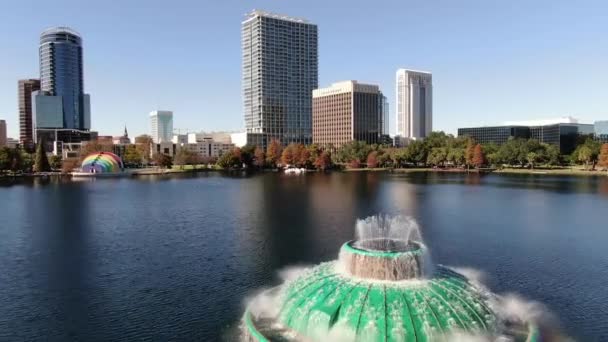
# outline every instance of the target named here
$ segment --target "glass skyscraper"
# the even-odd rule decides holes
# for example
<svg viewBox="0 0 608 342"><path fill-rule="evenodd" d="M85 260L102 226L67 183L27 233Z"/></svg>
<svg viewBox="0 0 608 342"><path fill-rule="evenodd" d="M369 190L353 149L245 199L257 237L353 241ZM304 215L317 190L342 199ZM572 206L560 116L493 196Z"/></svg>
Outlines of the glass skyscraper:
<svg viewBox="0 0 608 342"><path fill-rule="evenodd" d="M43 122L55 122L59 120L44 120L45 115L60 116L62 123L60 127L42 127L38 124L38 128L57 128L83 130L90 130L90 102L89 95L84 93L83 68L83 60L82 37L75 31L66 27L57 27L43 31L40 37L39 55L40 59L40 92L35 96L48 96L49 98L41 101L40 103L53 103L49 109L38 106L39 113L35 116ZM58 109L62 113L55 113Z"/></svg>
<svg viewBox="0 0 608 342"><path fill-rule="evenodd" d="M245 126L247 131L247 143L264 147L273 139L279 139L284 145L293 142L308 144L312 142L312 91L318 87L318 37L317 26L305 20L253 10L242 23L243 93Z"/></svg>

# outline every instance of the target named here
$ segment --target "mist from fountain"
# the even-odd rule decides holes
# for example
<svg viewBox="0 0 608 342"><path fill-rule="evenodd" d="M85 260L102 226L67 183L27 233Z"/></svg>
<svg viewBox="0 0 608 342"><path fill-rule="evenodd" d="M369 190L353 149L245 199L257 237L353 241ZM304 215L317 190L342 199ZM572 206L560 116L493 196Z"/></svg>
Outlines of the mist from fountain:
<svg viewBox="0 0 608 342"><path fill-rule="evenodd" d="M396 281L420 279L432 273L428 250L423 242L419 227L414 218L403 216L383 216L379 215L356 221L356 239L345 244L340 251L339 266L348 274L357 278L377 280Z"/></svg>

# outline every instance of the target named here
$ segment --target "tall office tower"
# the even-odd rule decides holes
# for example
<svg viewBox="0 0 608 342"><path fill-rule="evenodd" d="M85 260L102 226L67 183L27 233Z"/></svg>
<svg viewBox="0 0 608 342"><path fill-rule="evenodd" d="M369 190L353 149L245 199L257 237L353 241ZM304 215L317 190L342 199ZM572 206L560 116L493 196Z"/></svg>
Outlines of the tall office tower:
<svg viewBox="0 0 608 342"><path fill-rule="evenodd" d="M318 87L318 39L317 26L305 20L253 10L242 23L242 58L244 115L247 134L247 143L264 147L273 139L279 139L284 145L293 142L308 144L312 141L312 91Z"/></svg>
<svg viewBox="0 0 608 342"><path fill-rule="evenodd" d="M338 147L351 141L363 141L369 144L380 143L383 127L383 96L377 85L362 84L355 81L346 81L332 84L330 87L313 90L313 143Z"/></svg>
<svg viewBox="0 0 608 342"><path fill-rule="evenodd" d="M7 134L6 121L4 120L0 120L0 147L3 147L7 145Z"/></svg>
<svg viewBox="0 0 608 342"><path fill-rule="evenodd" d="M389 133L390 128L389 121L389 104L386 96L384 96L380 91L380 95L381 115L381 130L380 134L382 135L389 136L390 132Z"/></svg>
<svg viewBox="0 0 608 342"><path fill-rule="evenodd" d="M171 142L173 137L173 115L172 111L157 110L150 113L151 131L152 138L155 143Z"/></svg>
<svg viewBox="0 0 608 342"><path fill-rule="evenodd" d="M432 130L432 74L428 72L415 71L406 69L398 69L396 75L396 114L397 135L407 140L411 139L413 140L425 138Z"/></svg>
<svg viewBox="0 0 608 342"><path fill-rule="evenodd" d="M32 144L34 140L33 135L32 108L32 92L40 90L40 80L36 79L18 80L18 95L19 111L20 133L20 142L25 146Z"/></svg>
<svg viewBox="0 0 608 342"><path fill-rule="evenodd" d="M48 97L33 105L38 111L34 116L42 121L33 123L39 128L56 128L80 130L90 130L90 100L89 95L84 93L83 70L83 59L82 38L78 33L68 27L57 27L46 30L41 34L39 50L40 62L40 92L34 96L39 97ZM51 123L56 126L61 119L59 127L44 127Z"/></svg>

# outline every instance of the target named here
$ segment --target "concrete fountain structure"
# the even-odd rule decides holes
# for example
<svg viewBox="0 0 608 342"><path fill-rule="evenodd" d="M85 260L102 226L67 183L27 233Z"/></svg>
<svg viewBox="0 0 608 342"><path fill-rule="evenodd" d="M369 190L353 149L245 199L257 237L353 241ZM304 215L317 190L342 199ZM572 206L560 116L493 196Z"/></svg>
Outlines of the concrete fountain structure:
<svg viewBox="0 0 608 342"><path fill-rule="evenodd" d="M341 248L338 260L324 263L306 270L294 279L261 294L250 303L243 319L243 340L250 341L443 341L479 339L485 341L540 341L540 332L534 322L505 317L500 312L500 298L475 284L463 275L447 267L439 265L431 267L427 251L414 221L406 218L382 218L374 217L358 223L357 239L345 243Z"/></svg>

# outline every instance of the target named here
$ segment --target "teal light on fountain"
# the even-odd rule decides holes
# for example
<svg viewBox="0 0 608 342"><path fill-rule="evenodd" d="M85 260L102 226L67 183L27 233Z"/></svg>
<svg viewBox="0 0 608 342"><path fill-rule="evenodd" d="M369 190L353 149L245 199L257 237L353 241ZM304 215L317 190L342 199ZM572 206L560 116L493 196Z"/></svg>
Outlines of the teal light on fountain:
<svg viewBox="0 0 608 342"><path fill-rule="evenodd" d="M256 311L253 307L248 308L244 317L244 339L251 341L430 341L446 341L454 332L485 336L505 336L514 341L540 341L538 332L530 322L502 322L489 304L493 295L476 287L464 276L446 267L437 266L431 275L424 274L424 262L425 248L421 242L392 239L375 238L347 242L342 246L338 260L321 264L306 271L296 279L269 291L264 295L276 298L277 309L271 314Z"/></svg>

